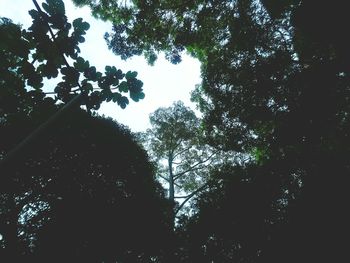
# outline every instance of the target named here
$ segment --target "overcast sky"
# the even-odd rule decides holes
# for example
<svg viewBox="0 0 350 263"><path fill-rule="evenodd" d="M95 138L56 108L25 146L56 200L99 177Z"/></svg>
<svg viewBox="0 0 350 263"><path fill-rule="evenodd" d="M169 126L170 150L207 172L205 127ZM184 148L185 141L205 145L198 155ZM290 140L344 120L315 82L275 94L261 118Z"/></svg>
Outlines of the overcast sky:
<svg viewBox="0 0 350 263"><path fill-rule="evenodd" d="M100 71L104 71L104 66L107 65L115 66L125 72L129 70L138 71L138 78L143 81L144 85L145 99L136 103L131 101L127 108L123 110L117 104L111 103L104 103L98 113L107 115L128 126L134 131L142 131L149 127L148 117L150 113L156 110L157 108L170 106L175 100L182 100L188 106L194 109L194 105L190 101L190 91L194 89L195 85L200 83L200 65L198 61L184 54L182 63L174 65L164 59L162 54L154 66L148 66L143 57L136 57L127 61L123 61L118 57L108 50L103 36L105 32L110 30L110 24L95 19L91 17L89 8L77 8L72 4L70 0L64 0L67 15L70 22L76 18L81 17L90 24L90 28L87 33L86 38L86 42L80 45L81 49L81 56L86 59ZM14 22L19 23L26 27L31 24L31 18L27 12L34 7L32 0L0 0L0 16L11 18ZM44 1L38 0L39 4Z"/></svg>

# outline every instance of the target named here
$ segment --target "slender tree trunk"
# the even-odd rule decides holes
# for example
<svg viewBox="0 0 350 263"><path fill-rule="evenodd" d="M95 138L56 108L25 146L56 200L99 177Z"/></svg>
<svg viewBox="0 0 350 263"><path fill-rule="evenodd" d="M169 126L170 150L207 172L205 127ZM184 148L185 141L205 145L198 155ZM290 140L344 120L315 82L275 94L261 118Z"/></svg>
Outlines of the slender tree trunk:
<svg viewBox="0 0 350 263"><path fill-rule="evenodd" d="M169 241L168 248L165 257L165 262L174 262L175 250L174 244L175 238L175 192L174 185L173 164L173 158L172 154L168 154L168 184L169 188L168 197L172 204L172 206L170 218L170 226L172 231L172 235Z"/></svg>
<svg viewBox="0 0 350 263"><path fill-rule="evenodd" d="M174 189L174 182L173 169L172 165L173 159L171 155L169 155L168 160L168 165L169 181L169 201L170 199L173 203L175 198Z"/></svg>
<svg viewBox="0 0 350 263"><path fill-rule="evenodd" d="M173 230L175 226L175 196L174 181L173 168L172 166L173 162L173 158L171 154L169 154L168 159L168 171L169 193L168 197L172 204L173 205L172 210L171 218L172 222L171 221L172 227Z"/></svg>

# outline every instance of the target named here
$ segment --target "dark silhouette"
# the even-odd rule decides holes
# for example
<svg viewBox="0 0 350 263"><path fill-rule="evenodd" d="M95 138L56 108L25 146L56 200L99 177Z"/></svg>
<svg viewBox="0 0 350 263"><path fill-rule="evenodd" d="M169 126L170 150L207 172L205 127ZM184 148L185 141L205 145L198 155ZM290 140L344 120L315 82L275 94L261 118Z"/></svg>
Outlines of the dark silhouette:
<svg viewBox="0 0 350 263"><path fill-rule="evenodd" d="M1 232L4 238L3 243L4 248L15 251L19 257L16 262L26 262L27 258L41 262L109 262L117 260L128 262L138 262L161 254L163 240L170 231L166 213L168 205L160 185L154 181L152 165L147 161L147 155L135 142L127 129L110 120L99 117L92 117L82 111L73 111L50 129L49 133L37 140L27 157L16 161L16 166L11 169L11 178L17 187L15 191L1 194L2 212ZM10 225L15 228L10 234Z"/></svg>
<svg viewBox="0 0 350 263"><path fill-rule="evenodd" d="M135 141L130 131L112 121L94 115L91 110L97 110L103 101L113 101L123 108L128 104L128 100L122 93L128 92L132 100L137 101L143 98L142 82L136 78L137 73L129 71L125 74L114 67L106 66L104 75L78 55L80 51L78 44L85 41L84 36L89 25L81 19L74 20L72 24L68 23L63 2L47 0L41 7L33 0L36 9L29 12L33 19L33 25L28 29L22 29L4 17L0 19L1 48L0 53L0 149L0 257L3 262L108 262L141 262L159 258L168 251L163 240L168 240L170 220L168 216L169 206L161 187L155 180L153 170L146 154ZM63 80L57 84L54 91L43 92L43 78L57 78L60 71ZM66 61L67 56L73 60L72 66ZM86 112L79 107L86 107Z"/></svg>

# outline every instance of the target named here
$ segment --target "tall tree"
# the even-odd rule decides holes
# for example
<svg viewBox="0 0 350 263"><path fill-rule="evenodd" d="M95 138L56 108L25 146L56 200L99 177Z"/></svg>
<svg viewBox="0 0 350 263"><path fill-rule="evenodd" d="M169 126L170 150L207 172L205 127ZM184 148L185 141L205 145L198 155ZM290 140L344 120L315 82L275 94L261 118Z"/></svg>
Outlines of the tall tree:
<svg viewBox="0 0 350 263"><path fill-rule="evenodd" d="M150 120L152 127L140 135L141 140L150 154L157 166L157 174L167 185L168 197L175 205L175 201L179 200L178 204L174 209L174 217L178 213L191 198L201 191L207 188L208 172L212 164L218 161L218 152L204 143L204 139L201 133L200 121L192 110L184 105L180 100L167 108L160 108L150 115Z"/></svg>

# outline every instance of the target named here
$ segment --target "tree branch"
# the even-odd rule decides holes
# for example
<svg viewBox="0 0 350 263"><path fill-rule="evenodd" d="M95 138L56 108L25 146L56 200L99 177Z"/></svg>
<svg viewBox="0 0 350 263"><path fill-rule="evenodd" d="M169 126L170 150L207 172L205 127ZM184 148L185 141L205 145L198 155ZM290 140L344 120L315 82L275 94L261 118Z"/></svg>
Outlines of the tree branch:
<svg viewBox="0 0 350 263"><path fill-rule="evenodd" d="M216 151L213 153L207 158L199 162L192 166L188 169L182 172L175 175L174 176L174 180L177 180L178 178L191 171L200 169L203 167L200 167L195 169L193 169L199 165L204 163L211 159L213 155L214 155L218 152Z"/></svg>
<svg viewBox="0 0 350 263"><path fill-rule="evenodd" d="M64 60L66 66L69 67L70 67L69 63L67 62L66 58L60 48L56 43L55 41L56 39L55 35L52 30L47 20L43 14L44 14L36 0L32 0L36 8L39 13L41 18L45 23L47 26L51 37L53 42L57 47L60 53L60 54Z"/></svg>
<svg viewBox="0 0 350 263"><path fill-rule="evenodd" d="M205 189L209 186L209 182L206 183L188 195L185 200L181 203L177 209L174 214L176 215L174 216L176 216L186 203L194 196L198 193Z"/></svg>
<svg viewBox="0 0 350 263"><path fill-rule="evenodd" d="M59 52L59 56L60 54L64 61L64 63L68 68L72 68L69 64L66 58L59 45L57 45L56 40L56 36L53 32L45 16L43 15L44 13L41 9L37 1L38 0L32 0L36 8L39 13L41 18L48 28L53 43L57 48ZM83 90L81 85L80 84L78 80L77 83L76 83L79 88L79 89L83 94ZM87 111L91 116L91 110L86 104ZM84 96L86 96L85 94Z"/></svg>
<svg viewBox="0 0 350 263"><path fill-rule="evenodd" d="M174 176L174 180L176 180L183 176L187 173L193 171L199 170L203 168L202 166L198 167L192 167L187 170L184 171L180 173L176 174L176 176Z"/></svg>
<svg viewBox="0 0 350 263"><path fill-rule="evenodd" d="M63 114L67 111L74 105L83 97L83 92L77 95L46 121L38 127L17 145L6 154L4 158L0 162L0 170L5 168L15 156L21 153L25 147L31 143L40 135L54 122ZM55 39L55 35L53 32L40 7L36 0L32 0L42 19L46 24L48 28L54 44L56 45ZM61 56L62 56L67 67L72 67L68 63L64 55L61 51L57 45L57 47ZM78 83L80 90L83 91L79 83Z"/></svg>
<svg viewBox="0 0 350 263"><path fill-rule="evenodd" d="M169 179L159 174L157 175L160 177L168 182L169 182Z"/></svg>
<svg viewBox="0 0 350 263"><path fill-rule="evenodd" d="M176 196L173 198L177 199L181 199L188 198L189 195L185 195L187 196Z"/></svg>
<svg viewBox="0 0 350 263"><path fill-rule="evenodd" d="M174 159L179 155L187 151L192 148L192 144L191 146L184 149L177 153L173 155L173 159Z"/></svg>

